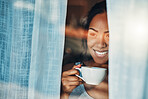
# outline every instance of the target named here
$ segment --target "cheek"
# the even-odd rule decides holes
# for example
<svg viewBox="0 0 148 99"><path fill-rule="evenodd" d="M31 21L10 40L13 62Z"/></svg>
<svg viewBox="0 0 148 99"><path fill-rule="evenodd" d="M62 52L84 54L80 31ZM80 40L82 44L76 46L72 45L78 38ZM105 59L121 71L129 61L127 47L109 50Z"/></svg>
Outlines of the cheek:
<svg viewBox="0 0 148 99"><path fill-rule="evenodd" d="M109 33L108 35L104 37L105 41L106 44L109 45Z"/></svg>
<svg viewBox="0 0 148 99"><path fill-rule="evenodd" d="M87 44L88 48L90 48L94 46L95 44L95 39L93 37L93 39L89 37L87 39Z"/></svg>
<svg viewBox="0 0 148 99"><path fill-rule="evenodd" d="M107 38L106 43L109 47L109 39L108 40Z"/></svg>

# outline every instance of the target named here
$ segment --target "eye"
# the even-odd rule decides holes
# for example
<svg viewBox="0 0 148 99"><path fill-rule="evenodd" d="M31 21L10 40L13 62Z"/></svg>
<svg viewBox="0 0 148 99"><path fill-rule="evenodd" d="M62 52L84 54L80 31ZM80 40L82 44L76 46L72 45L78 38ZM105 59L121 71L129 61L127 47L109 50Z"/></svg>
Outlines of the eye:
<svg viewBox="0 0 148 99"><path fill-rule="evenodd" d="M98 33L90 32L89 33L90 36L94 36L94 38L97 34Z"/></svg>
<svg viewBox="0 0 148 99"><path fill-rule="evenodd" d="M106 38L104 38L108 43L109 39L109 33L106 33L104 37Z"/></svg>
<svg viewBox="0 0 148 99"><path fill-rule="evenodd" d="M105 37L109 38L109 33L108 33L104 35L106 36Z"/></svg>

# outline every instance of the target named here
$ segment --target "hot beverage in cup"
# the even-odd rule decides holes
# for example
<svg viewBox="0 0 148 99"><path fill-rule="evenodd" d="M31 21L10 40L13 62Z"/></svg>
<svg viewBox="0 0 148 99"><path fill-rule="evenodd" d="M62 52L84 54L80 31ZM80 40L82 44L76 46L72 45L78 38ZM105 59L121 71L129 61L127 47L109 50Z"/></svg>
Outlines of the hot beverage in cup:
<svg viewBox="0 0 148 99"><path fill-rule="evenodd" d="M99 85L104 79L105 78L107 69L103 68L95 67L83 66L80 68L76 68L78 71L79 69L80 75L75 75L77 76L83 80L88 84L95 85Z"/></svg>

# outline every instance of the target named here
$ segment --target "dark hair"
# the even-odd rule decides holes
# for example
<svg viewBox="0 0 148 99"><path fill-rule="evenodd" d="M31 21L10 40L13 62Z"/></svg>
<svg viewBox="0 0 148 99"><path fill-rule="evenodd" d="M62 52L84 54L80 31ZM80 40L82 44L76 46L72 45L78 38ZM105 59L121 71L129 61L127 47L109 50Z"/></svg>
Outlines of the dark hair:
<svg viewBox="0 0 148 99"><path fill-rule="evenodd" d="M106 1L102 1L102 2L97 3L92 7L87 16L87 17L84 28L87 30L88 30L89 26L91 21L95 15L100 14L106 12Z"/></svg>
<svg viewBox="0 0 148 99"><path fill-rule="evenodd" d="M85 20L82 21L82 27L87 30L89 29L90 22L92 21L93 17L97 15L98 14L99 14L103 13L107 11L106 6L106 1L104 0L104 1L96 3L91 9L88 13L87 18L86 16ZM85 50L83 54L82 52L83 60L87 60L92 59L91 55L89 56L87 56L87 42L86 44L87 40L86 39L82 39L82 44Z"/></svg>

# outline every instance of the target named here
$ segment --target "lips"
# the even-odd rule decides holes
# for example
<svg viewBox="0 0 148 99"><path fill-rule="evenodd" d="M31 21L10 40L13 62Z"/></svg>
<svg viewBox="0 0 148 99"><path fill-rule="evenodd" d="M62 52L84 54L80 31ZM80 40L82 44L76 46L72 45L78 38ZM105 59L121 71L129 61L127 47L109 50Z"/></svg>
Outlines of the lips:
<svg viewBox="0 0 148 99"><path fill-rule="evenodd" d="M101 58L106 56L108 53L108 51L100 51L94 50L94 52L97 57L101 57Z"/></svg>

